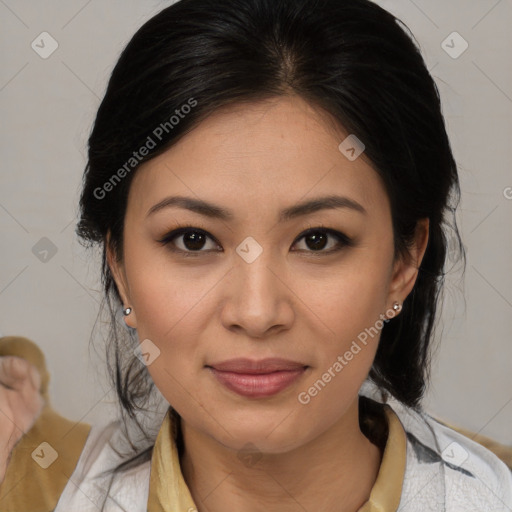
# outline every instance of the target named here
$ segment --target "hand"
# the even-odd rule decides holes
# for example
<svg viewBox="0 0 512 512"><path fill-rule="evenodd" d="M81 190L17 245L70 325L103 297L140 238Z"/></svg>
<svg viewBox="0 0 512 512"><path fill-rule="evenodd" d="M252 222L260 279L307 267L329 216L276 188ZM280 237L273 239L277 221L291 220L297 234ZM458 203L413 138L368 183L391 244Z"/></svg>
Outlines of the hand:
<svg viewBox="0 0 512 512"><path fill-rule="evenodd" d="M41 412L45 402L39 392L41 381L41 377L35 366L23 358L14 356L0 356L0 484L4 479L13 448L22 437L24 433L28 432Z"/></svg>

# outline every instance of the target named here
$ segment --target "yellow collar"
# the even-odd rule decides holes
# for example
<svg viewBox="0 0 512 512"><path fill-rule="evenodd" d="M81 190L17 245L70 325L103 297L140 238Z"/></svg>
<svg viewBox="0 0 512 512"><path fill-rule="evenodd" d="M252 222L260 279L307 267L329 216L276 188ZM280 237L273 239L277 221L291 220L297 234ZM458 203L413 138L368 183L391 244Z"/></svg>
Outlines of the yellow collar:
<svg viewBox="0 0 512 512"><path fill-rule="evenodd" d="M176 422L169 408L160 429L154 447L151 465L149 494L147 512L164 512L169 510L194 511L198 510L193 500L188 487L182 475L177 447L175 439L176 433ZM385 403L384 408L388 422L389 432L379 472L368 501L357 512L396 512L400 501L406 461L406 436L402 425L396 414L390 406Z"/></svg>

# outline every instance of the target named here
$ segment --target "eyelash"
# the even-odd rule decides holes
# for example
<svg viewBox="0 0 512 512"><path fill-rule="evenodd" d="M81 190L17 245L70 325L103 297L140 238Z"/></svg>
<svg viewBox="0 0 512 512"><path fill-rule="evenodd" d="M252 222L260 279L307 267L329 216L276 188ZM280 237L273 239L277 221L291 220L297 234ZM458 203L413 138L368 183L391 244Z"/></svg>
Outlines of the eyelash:
<svg viewBox="0 0 512 512"><path fill-rule="evenodd" d="M313 250L300 250L311 253L314 256L326 256L340 251L345 247L350 247L354 245L353 240L339 231L321 226L316 227L311 227L301 233L294 243L294 245L303 238L313 233L319 233L333 236L338 239L338 246L327 250L311 251ZM200 250L196 251L187 251L170 247L171 242L178 237L190 232L194 232L202 234L210 239L220 246L220 244L204 229L192 224L188 224L173 230L168 233L161 239L157 241L164 246L167 246L173 253L180 253L185 257L196 257L203 253L207 253L211 251Z"/></svg>

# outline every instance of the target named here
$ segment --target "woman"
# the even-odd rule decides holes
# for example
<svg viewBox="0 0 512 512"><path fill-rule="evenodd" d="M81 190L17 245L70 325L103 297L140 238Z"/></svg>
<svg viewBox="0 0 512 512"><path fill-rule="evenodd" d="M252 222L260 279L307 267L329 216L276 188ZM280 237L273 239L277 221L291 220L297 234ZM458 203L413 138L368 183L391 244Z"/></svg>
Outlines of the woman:
<svg viewBox="0 0 512 512"><path fill-rule="evenodd" d="M235 510L410 511L512 510L512 474L491 452L434 420L420 409L429 373L429 357L443 282L447 237L444 225L452 220L456 240L460 242L454 216L460 187L435 85L414 42L389 12L366 0L181 0L149 20L133 37L115 66L91 134L77 231L84 243L102 247L104 290L112 320L110 367L127 423L142 415L154 391L171 404L154 443L122 451L122 423L92 431L56 510L205 511ZM128 330L121 331L115 320L121 310Z"/></svg>

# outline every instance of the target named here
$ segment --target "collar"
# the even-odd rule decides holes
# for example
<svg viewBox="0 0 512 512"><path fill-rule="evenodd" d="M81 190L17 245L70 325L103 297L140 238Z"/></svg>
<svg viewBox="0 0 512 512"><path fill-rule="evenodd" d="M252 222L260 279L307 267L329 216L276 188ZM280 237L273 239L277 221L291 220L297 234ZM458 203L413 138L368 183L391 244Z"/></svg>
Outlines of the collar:
<svg viewBox="0 0 512 512"><path fill-rule="evenodd" d="M198 511L181 471L178 450L176 443L179 417L169 408L160 429L154 446L151 464L149 492L147 510L151 512L164 512L168 510ZM407 438L400 420L389 404L383 404L388 426L388 436L384 450L380 468L368 501L357 512L395 512L400 502L405 471Z"/></svg>

